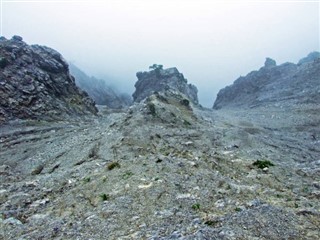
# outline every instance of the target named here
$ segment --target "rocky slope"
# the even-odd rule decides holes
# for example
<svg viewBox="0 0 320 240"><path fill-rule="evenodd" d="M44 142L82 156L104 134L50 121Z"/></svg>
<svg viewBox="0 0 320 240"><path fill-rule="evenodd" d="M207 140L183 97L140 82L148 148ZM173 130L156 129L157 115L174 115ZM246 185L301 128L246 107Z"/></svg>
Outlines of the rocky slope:
<svg viewBox="0 0 320 240"><path fill-rule="evenodd" d="M192 103L185 93L171 87L152 93L150 85L148 95L129 108L105 114L102 110L100 115L79 119L68 118L63 121L15 120L0 126L0 239L162 239L224 239L228 240L245 239L319 239L320 210L320 104L305 104L296 105L283 104L283 108L271 106L262 106L250 109L224 109L217 111L209 110ZM270 58L267 65L275 69L274 63Z"/></svg>
<svg viewBox="0 0 320 240"><path fill-rule="evenodd" d="M91 98L99 105L105 105L113 109L118 109L130 106L132 103L131 97L127 94L123 93L119 93L111 87L107 85L107 83L103 80L97 79L94 77L90 77L74 65L70 63L70 72L75 78L76 85L88 93Z"/></svg>
<svg viewBox="0 0 320 240"><path fill-rule="evenodd" d="M14 36L10 41L2 37L0 41L0 123L17 118L22 119L49 119L64 118L67 116L78 116L86 114L96 114L97 110L92 99L87 94L76 87L74 79L69 72L67 63L59 53L52 49L44 46L34 45L29 46L18 36Z"/></svg>
<svg viewBox="0 0 320 240"><path fill-rule="evenodd" d="M314 52L310 54L305 58L299 61L299 64L287 63L277 66L275 61L269 58L266 59L265 66L260 69L261 70L251 72L247 76L238 78L231 86L228 86L219 92L213 107L215 109L228 108L245 107L250 108L260 106L278 106L309 103L314 104L320 104L320 62L319 53Z"/></svg>
<svg viewBox="0 0 320 240"><path fill-rule="evenodd" d="M7 239L201 239L319 239L320 211L320 154L319 109L305 109L293 108L287 111L276 108L259 108L243 111L214 111L199 109L186 104L183 97L174 91L151 95L143 101L135 104L126 111L108 114L85 121L74 121L50 123L42 122L17 122L2 127L0 137L0 213L0 238Z"/></svg>
<svg viewBox="0 0 320 240"><path fill-rule="evenodd" d="M147 72L138 72L136 75L138 79L135 85L136 90L133 94L133 98L135 102L139 102L149 96L154 92L158 92L165 91L170 89L178 92L185 95L193 104L198 104L198 98L197 94L198 90L197 90L196 86L187 83L187 81L181 73L175 68L170 68L166 69L157 69Z"/></svg>

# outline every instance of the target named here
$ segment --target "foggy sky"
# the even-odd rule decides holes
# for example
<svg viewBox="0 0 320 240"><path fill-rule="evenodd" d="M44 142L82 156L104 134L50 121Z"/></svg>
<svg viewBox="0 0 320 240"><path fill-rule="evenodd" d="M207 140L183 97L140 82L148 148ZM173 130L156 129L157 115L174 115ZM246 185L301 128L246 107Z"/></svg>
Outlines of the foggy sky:
<svg viewBox="0 0 320 240"><path fill-rule="evenodd" d="M198 87L200 103L207 107L212 107L217 92L222 88L232 83L235 79L263 66L266 57L272 57L279 64L289 61L294 63L312 51L319 51L319 1L247 1L161 0L73 1L24 1L2 0L1 32L7 39L19 34L29 44L45 45L55 49L89 75L101 78L113 79L120 90L133 94L136 79L135 72L146 71L151 64L163 64L164 68L175 67L192 83Z"/></svg>

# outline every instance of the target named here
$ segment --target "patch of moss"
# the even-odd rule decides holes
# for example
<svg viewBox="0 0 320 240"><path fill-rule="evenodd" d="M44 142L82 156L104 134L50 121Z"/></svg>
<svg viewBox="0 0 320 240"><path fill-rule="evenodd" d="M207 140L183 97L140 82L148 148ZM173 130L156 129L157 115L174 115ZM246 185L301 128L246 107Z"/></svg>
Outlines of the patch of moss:
<svg viewBox="0 0 320 240"><path fill-rule="evenodd" d="M267 167L274 166L274 164L268 160L258 160L254 162L253 165L253 166L257 166L259 169L263 169Z"/></svg>

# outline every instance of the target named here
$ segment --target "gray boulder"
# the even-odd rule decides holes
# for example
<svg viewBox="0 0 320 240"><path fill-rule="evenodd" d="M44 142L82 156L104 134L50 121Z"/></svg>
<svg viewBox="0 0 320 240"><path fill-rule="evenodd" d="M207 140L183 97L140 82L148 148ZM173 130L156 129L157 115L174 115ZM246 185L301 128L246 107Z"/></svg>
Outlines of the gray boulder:
<svg viewBox="0 0 320 240"><path fill-rule="evenodd" d="M198 104L198 98L197 94L198 90L197 90L196 86L187 83L187 79L185 79L182 73L181 73L175 68L161 69L157 69L147 72L138 72L136 75L138 80L135 84L136 89L132 96L135 102L139 102L151 95L155 92L163 92L169 90L173 90L179 92L183 94L194 104Z"/></svg>

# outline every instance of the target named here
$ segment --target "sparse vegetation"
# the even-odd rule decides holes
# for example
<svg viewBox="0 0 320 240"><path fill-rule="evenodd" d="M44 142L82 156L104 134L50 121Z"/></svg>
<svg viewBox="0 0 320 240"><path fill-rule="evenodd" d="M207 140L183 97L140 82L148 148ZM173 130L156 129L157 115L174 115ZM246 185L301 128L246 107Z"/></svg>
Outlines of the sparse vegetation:
<svg viewBox="0 0 320 240"><path fill-rule="evenodd" d="M236 206L235 211L238 212L242 211L242 209L238 207L237 208Z"/></svg>
<svg viewBox="0 0 320 240"><path fill-rule="evenodd" d="M110 198L110 196L108 194L102 193L100 196L103 202L104 201L108 201Z"/></svg>
<svg viewBox="0 0 320 240"><path fill-rule="evenodd" d="M190 107L190 101L188 99L184 99L180 101L180 102L183 106Z"/></svg>
<svg viewBox="0 0 320 240"><path fill-rule="evenodd" d="M148 107L149 112L152 116L156 116L156 109L154 104L152 103L148 103L147 107Z"/></svg>
<svg viewBox="0 0 320 240"><path fill-rule="evenodd" d="M86 177L82 180L86 183L87 183L91 181L91 178L90 177Z"/></svg>
<svg viewBox="0 0 320 240"><path fill-rule="evenodd" d="M151 66L149 66L149 69L154 70L157 76L159 77L160 75L160 70L164 69L163 68L163 65L159 64L154 64Z"/></svg>
<svg viewBox="0 0 320 240"><path fill-rule="evenodd" d="M268 160L258 160L254 162L253 165L254 166L258 167L259 169L263 169L267 167L274 166L274 164Z"/></svg>
<svg viewBox="0 0 320 240"><path fill-rule="evenodd" d="M98 158L99 144L94 145L92 148L91 148L89 152L88 157L91 158L95 159Z"/></svg>
<svg viewBox="0 0 320 240"><path fill-rule="evenodd" d="M148 67L150 68L149 69L158 71L156 70L162 70L163 69L163 65L159 64L154 64Z"/></svg>
<svg viewBox="0 0 320 240"><path fill-rule="evenodd" d="M124 173L122 177L123 179L127 179L134 175L131 171L128 171Z"/></svg>
<svg viewBox="0 0 320 240"><path fill-rule="evenodd" d="M108 170L113 170L115 168L120 168L120 164L117 162L112 162L107 165Z"/></svg>
<svg viewBox="0 0 320 240"><path fill-rule="evenodd" d="M209 220L205 221L205 224L209 226L214 226L219 222L217 221L212 220Z"/></svg>
<svg viewBox="0 0 320 240"><path fill-rule="evenodd" d="M197 210L201 209L200 208L200 204L198 203L192 205L192 209Z"/></svg>

